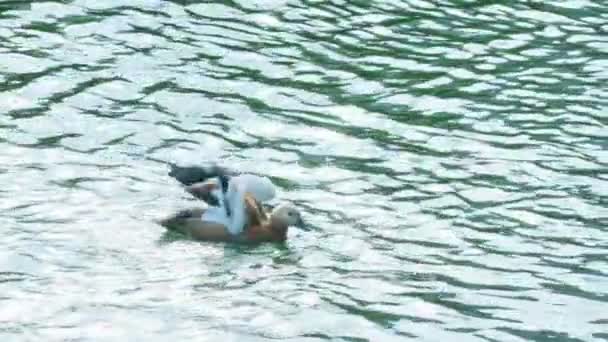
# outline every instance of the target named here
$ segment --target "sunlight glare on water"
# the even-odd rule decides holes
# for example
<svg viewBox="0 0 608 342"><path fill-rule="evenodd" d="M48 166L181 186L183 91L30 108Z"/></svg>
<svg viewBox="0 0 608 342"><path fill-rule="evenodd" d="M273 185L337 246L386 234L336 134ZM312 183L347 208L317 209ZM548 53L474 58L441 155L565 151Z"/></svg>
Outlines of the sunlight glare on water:
<svg viewBox="0 0 608 342"><path fill-rule="evenodd" d="M608 4L601 1L341 1L284 0L230 1L25 0L0 2L0 246L0 341L59 340L354 341L608 341L608 58ZM291 200L301 208L311 231L291 229L287 243L250 246L196 242L167 233L154 220L195 203L167 173L167 162L194 164L218 162L238 170L271 176L279 188L280 200Z"/></svg>

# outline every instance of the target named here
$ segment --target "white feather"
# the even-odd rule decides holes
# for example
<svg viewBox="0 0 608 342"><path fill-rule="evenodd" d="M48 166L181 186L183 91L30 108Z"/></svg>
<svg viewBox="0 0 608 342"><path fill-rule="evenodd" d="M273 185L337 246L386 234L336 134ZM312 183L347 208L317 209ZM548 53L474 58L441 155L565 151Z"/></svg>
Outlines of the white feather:
<svg viewBox="0 0 608 342"><path fill-rule="evenodd" d="M219 199L219 205L207 208L202 217L202 221L218 223L224 225L232 235L238 235L243 231L247 223L247 218L245 204L245 193L251 193L256 200L263 203L273 199L276 194L275 188L269 178L250 174L243 174L231 178L228 185L228 188L225 194L219 190L214 190L214 195ZM232 216L227 216L227 211L225 207L225 202L229 207Z"/></svg>

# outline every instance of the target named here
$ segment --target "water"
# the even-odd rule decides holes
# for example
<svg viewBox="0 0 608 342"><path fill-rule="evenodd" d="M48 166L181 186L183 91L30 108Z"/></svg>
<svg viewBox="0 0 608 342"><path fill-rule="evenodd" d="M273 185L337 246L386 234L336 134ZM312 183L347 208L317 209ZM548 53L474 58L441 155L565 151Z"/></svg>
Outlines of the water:
<svg viewBox="0 0 608 342"><path fill-rule="evenodd" d="M608 6L604 1L324 1L298 0L166 1L88 0L44 1L0 1L0 340L157 341L270 341L607 341L608 332ZM286 245L267 244L251 247L195 242L166 233L153 220L195 204L168 175L164 162L195 163L218 161L237 169L270 175L281 188L280 199L294 201L303 211L311 231L291 230Z"/></svg>

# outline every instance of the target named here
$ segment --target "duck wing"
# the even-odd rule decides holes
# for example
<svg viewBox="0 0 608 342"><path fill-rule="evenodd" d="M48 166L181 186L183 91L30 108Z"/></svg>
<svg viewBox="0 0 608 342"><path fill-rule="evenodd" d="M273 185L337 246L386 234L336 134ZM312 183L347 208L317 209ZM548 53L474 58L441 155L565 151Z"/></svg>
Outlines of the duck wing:
<svg viewBox="0 0 608 342"><path fill-rule="evenodd" d="M265 211L261 203L255 199L253 195L249 193L246 193L245 196L247 219L246 228L253 226L260 226L264 224L268 219L267 213Z"/></svg>
<svg viewBox="0 0 608 342"><path fill-rule="evenodd" d="M170 162L170 168L169 175L185 186L185 190L197 198L212 206L221 206L220 201L225 202L225 195L228 188L230 180L236 173L226 168L214 164L207 166L179 166ZM230 208L225 206L228 216L230 216Z"/></svg>
<svg viewBox="0 0 608 342"><path fill-rule="evenodd" d="M272 182L268 177L260 176L252 174L242 174L232 177L229 181L231 185L237 182L244 192L248 193L255 198L255 200L261 203L267 202L273 199L276 195L276 188Z"/></svg>
<svg viewBox="0 0 608 342"><path fill-rule="evenodd" d="M193 184L185 187L185 190L197 198L203 200L209 205L226 207L229 213L231 211L234 201L244 201L244 196L238 196L231 201L228 201L227 192L237 184L240 189L242 189L242 194L247 194L252 197L256 202L264 203L273 199L276 195L276 189L269 178L250 174L243 174L229 178L224 175L202 182Z"/></svg>
<svg viewBox="0 0 608 342"><path fill-rule="evenodd" d="M215 183L219 185L221 192L225 194L229 186L232 181L237 181L246 192L250 192L258 202L265 202L269 201L275 197L276 191L275 186L269 178L252 174L239 174L227 168L213 164L208 166L181 166L171 163L170 168L169 175L186 187L186 190L194 195L198 198L203 199L208 197L207 193L215 189L214 187L209 185L209 183Z"/></svg>
<svg viewBox="0 0 608 342"><path fill-rule="evenodd" d="M220 205L218 193L220 190L217 182L213 181L202 182L193 184L185 187L185 190L196 198L199 199L212 206L218 206Z"/></svg>
<svg viewBox="0 0 608 342"><path fill-rule="evenodd" d="M268 177L263 177L251 174L241 174L230 179L228 190L224 193L218 192L218 199L224 204L223 206L226 210L228 218L228 223L227 227L230 232L234 234L238 234L243 231L248 224L249 218L247 210L247 196L252 197L255 201L255 207L261 209L262 214L264 212L261 203L270 200L275 197L276 191L274 186Z"/></svg>
<svg viewBox="0 0 608 342"><path fill-rule="evenodd" d="M224 177L228 180L237 173L226 168L217 165L201 166L181 166L174 164L170 164L171 169L168 174L182 184L188 186L198 183L204 182L210 179L218 177Z"/></svg>

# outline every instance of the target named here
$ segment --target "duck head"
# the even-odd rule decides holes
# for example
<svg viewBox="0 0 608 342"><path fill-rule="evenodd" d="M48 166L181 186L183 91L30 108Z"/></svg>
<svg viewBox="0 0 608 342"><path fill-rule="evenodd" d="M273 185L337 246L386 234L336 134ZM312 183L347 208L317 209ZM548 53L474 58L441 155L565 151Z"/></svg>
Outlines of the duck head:
<svg viewBox="0 0 608 342"><path fill-rule="evenodd" d="M290 226L294 226L304 228L305 225L300 212L293 204L289 203L284 203L274 208L271 214L271 228L276 239L281 240L285 240L287 235L287 231Z"/></svg>
<svg viewBox="0 0 608 342"><path fill-rule="evenodd" d="M284 203L274 208L271 214L273 221L282 225L287 226L294 226L302 228L304 227L304 222L301 215L300 211L291 203Z"/></svg>

